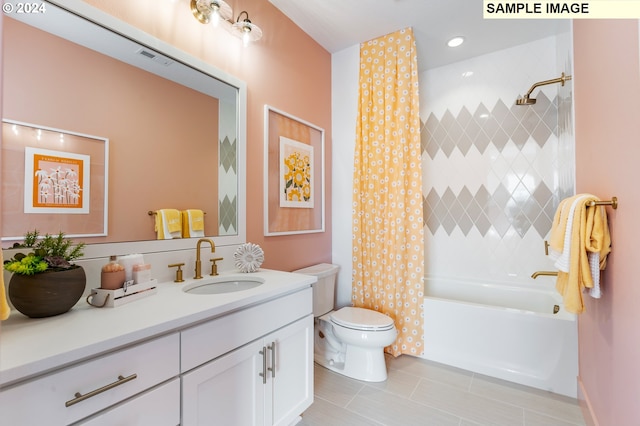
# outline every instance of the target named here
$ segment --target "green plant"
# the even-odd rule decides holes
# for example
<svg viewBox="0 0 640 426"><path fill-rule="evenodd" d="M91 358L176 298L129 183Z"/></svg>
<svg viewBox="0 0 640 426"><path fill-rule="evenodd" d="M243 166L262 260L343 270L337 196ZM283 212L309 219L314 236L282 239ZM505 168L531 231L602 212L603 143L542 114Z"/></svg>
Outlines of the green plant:
<svg viewBox="0 0 640 426"><path fill-rule="evenodd" d="M26 254L22 253L16 253L13 258L4 262L4 269L17 274L26 275L32 275L50 270L54 271L65 270L77 267L72 261L79 258L83 255L84 243L79 243L74 246L71 241L65 238L63 231L54 236L47 234L41 239L39 239L39 231L35 230L25 233L23 244L14 244L14 248L30 248L34 250Z"/></svg>

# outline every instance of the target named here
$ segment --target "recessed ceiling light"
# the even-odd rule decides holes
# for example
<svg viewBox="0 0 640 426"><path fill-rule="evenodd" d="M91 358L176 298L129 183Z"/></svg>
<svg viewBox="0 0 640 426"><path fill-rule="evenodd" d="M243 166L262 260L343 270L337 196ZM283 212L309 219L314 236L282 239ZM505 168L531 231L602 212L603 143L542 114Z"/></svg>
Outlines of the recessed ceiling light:
<svg viewBox="0 0 640 426"><path fill-rule="evenodd" d="M464 37L460 36L458 36L451 38L447 43L447 45L450 47L457 47L461 45L464 41Z"/></svg>

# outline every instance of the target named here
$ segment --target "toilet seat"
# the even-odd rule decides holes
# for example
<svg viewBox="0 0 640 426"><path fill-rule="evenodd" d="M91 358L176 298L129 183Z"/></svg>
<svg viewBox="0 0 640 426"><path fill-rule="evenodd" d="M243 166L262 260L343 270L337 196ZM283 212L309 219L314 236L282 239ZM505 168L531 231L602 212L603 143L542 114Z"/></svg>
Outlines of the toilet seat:
<svg viewBox="0 0 640 426"><path fill-rule="evenodd" d="M339 326L351 329L363 331L386 331L394 328L394 323L391 318L379 312L368 309L353 307L344 307L330 315L331 322Z"/></svg>

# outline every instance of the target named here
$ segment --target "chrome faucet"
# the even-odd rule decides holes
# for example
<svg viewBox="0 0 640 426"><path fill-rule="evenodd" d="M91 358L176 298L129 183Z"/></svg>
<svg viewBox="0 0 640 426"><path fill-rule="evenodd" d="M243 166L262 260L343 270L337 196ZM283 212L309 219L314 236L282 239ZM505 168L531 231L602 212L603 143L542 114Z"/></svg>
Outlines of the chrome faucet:
<svg viewBox="0 0 640 426"><path fill-rule="evenodd" d="M558 274L558 272L554 271L537 271L533 273L531 277L534 279L535 279L539 276L557 276Z"/></svg>
<svg viewBox="0 0 640 426"><path fill-rule="evenodd" d="M195 274L194 279L202 279L201 270L201 244L204 242L208 242L211 247L211 252L214 253L215 251L215 244L211 239L203 238L198 240L197 244L197 248L195 270Z"/></svg>

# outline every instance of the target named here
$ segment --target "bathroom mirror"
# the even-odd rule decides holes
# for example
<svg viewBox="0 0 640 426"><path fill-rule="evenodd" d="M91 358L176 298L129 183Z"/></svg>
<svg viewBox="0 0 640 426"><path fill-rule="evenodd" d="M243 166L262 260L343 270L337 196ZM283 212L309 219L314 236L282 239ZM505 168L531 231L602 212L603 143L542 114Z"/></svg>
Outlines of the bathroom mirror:
<svg viewBox="0 0 640 426"><path fill-rule="evenodd" d="M4 50L3 67L3 118L66 131L103 137L109 140L108 220L104 223L106 236L80 239L91 244L155 240L153 211L164 208L205 210L206 235L215 237L218 245L236 244L244 241L244 183L246 119L246 86L244 82L141 31L81 2L61 0L46 3L46 14L5 14L3 26ZM173 249L193 246L193 241L157 241L158 247ZM57 216L40 215L51 221L51 229L38 225L41 233L56 233L61 230ZM7 203L3 201L2 240L16 239L15 232L5 232ZM27 214L23 214L25 232L31 229ZM12 166L3 162L3 170Z"/></svg>

